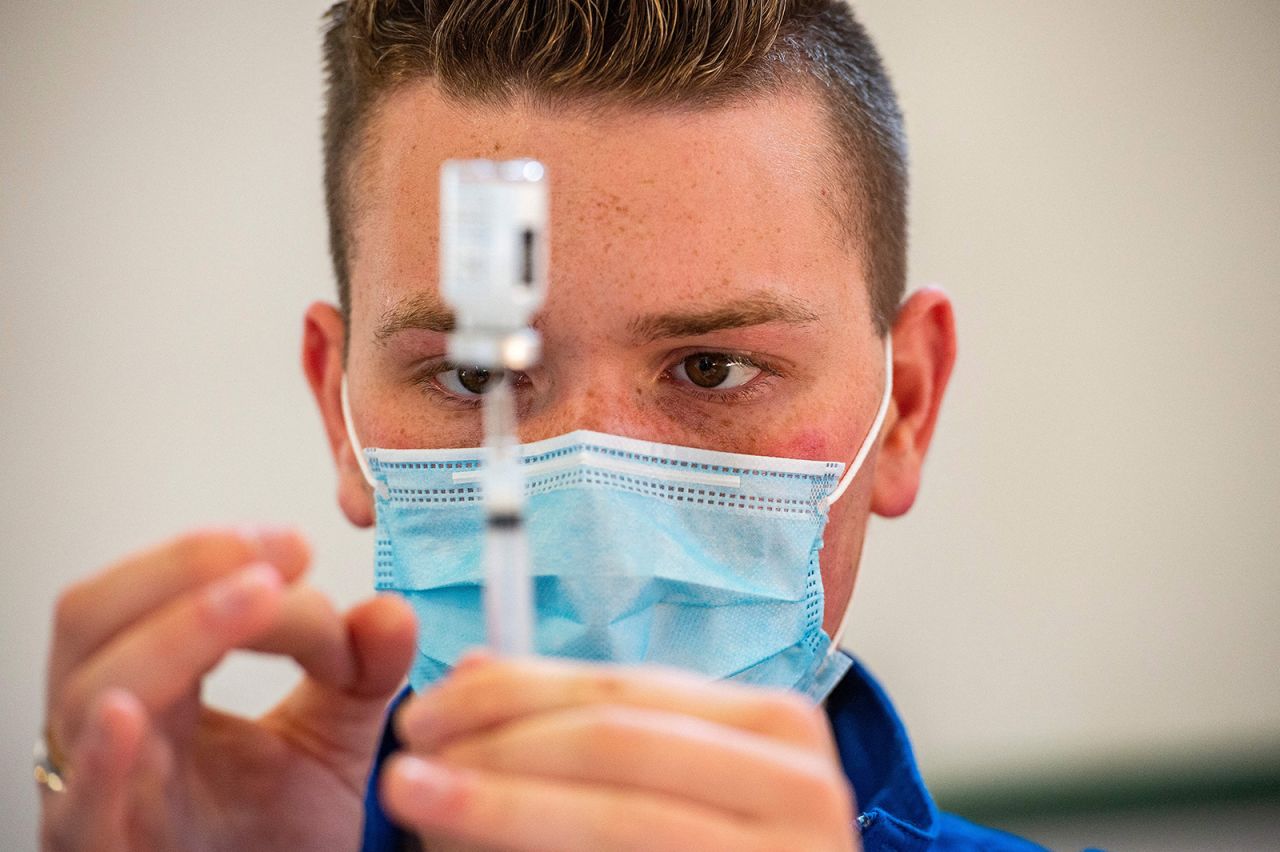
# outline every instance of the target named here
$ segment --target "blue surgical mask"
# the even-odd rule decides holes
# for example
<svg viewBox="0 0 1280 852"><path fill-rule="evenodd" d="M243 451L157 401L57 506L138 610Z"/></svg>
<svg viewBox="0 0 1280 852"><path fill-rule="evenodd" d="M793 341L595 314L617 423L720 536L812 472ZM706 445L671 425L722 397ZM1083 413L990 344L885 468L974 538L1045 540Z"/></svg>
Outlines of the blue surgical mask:
<svg viewBox="0 0 1280 852"><path fill-rule="evenodd" d="M537 653L585 660L670 665L725 679L797 691L822 700L851 663L823 630L824 594L818 562L829 508L851 482L879 434L891 394L891 347L886 341L886 387L877 415L852 464L744 455L661 444L582 430L521 447L527 494L526 518L535 600L534 642ZM405 596L419 620L418 651L409 682L418 691L442 677L467 649L484 644L483 586L485 513L480 483L484 449L366 449L364 453L377 511L375 587Z"/></svg>

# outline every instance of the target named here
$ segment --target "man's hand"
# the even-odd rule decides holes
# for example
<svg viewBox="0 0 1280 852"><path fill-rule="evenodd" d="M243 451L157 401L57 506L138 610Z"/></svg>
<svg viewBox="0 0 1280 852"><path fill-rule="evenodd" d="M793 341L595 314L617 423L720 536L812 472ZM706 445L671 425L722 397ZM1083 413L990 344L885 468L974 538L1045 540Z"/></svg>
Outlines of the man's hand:
<svg viewBox="0 0 1280 852"><path fill-rule="evenodd" d="M406 703L396 717L397 729L410 752L390 761L381 781L381 797L391 816L420 834L431 850L443 845L508 850L850 850L858 848L852 792L840 768L825 714L795 695L703 680L670 670L605 667L545 660L505 661L475 655L464 660L441 684Z"/></svg>
<svg viewBox="0 0 1280 852"><path fill-rule="evenodd" d="M359 845L362 789L389 696L402 679L414 650L413 613L399 600L378 597L340 616L319 592L299 580L311 559L305 541L288 530L198 532L131 558L66 590L57 603L47 689L47 736L66 773L66 792L44 794L42 836L45 850L350 849ZM259 720L246 720L201 705L200 680L236 647L293 656L307 676L276 708Z"/></svg>

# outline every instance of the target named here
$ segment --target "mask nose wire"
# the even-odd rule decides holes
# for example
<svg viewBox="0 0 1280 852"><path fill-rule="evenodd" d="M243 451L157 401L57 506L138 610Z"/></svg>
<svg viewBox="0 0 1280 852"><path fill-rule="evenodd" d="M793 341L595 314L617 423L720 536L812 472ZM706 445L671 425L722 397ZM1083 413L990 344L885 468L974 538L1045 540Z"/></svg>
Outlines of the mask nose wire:
<svg viewBox="0 0 1280 852"><path fill-rule="evenodd" d="M341 409L348 440L362 475L366 482L372 489L377 490L377 484L368 465L363 448L356 435L350 408L347 380L345 372L341 378L340 391Z"/></svg>
<svg viewBox="0 0 1280 852"><path fill-rule="evenodd" d="M884 391L875 417L864 440L857 453L834 490L824 499L827 507L833 505L843 494L856 476L865 460L878 438L884 423L892 396L893 384L893 354L891 333L887 333L884 341L885 363L885 374Z"/></svg>

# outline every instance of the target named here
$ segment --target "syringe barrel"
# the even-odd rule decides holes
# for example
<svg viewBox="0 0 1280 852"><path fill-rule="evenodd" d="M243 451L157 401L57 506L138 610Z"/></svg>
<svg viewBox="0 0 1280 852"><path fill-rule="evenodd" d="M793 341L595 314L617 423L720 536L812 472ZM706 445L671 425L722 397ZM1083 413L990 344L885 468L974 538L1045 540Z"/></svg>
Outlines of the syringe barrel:
<svg viewBox="0 0 1280 852"><path fill-rule="evenodd" d="M524 476L515 429L514 395L509 381L503 381L485 395L484 414L487 452L482 483L486 513L485 564L486 575L485 592L486 633L490 648L500 656L525 655L533 653L533 599L524 518Z"/></svg>
<svg viewBox="0 0 1280 852"><path fill-rule="evenodd" d="M485 546L486 574L485 594L486 634L490 649L502 656L525 656L533 653L532 584L528 569L529 564L523 518L519 515L504 516L489 515Z"/></svg>

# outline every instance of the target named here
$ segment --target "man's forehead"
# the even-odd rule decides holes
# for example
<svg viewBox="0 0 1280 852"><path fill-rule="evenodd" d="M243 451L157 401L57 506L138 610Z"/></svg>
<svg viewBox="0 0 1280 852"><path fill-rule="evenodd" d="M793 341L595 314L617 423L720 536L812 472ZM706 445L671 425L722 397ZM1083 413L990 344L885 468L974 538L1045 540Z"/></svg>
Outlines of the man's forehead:
<svg viewBox="0 0 1280 852"><path fill-rule="evenodd" d="M827 106L816 90L804 85L790 85L754 92L715 103L631 104L615 100L551 100L516 94L502 101L464 99L444 93L430 78L403 85L383 95L372 110L363 132L364 153L393 148L432 149L446 157L511 155L510 145L554 146L565 138L612 154L633 142L636 130L652 139L655 133L674 137L691 131L682 141L741 142L740 154L765 137L785 143L796 156L793 163L807 172L832 139Z"/></svg>
<svg viewBox="0 0 1280 852"><path fill-rule="evenodd" d="M361 291L378 290L370 306L377 322L410 298L419 320L426 314L438 264L438 176L440 163L449 158L534 156L547 164L551 183L553 284L591 278L595 287L636 294L633 316L660 313L662 303L672 300L714 302L719 294L738 303L770 290L779 300L814 300L804 285L806 276L845 286L861 279L862 264L844 238L832 198L837 193L822 162L827 155L823 115L816 99L770 96L713 110L554 113L530 105L481 106L448 100L431 86L415 86L387 98L372 125L354 209L352 276L353 305L361 300Z"/></svg>
<svg viewBox="0 0 1280 852"><path fill-rule="evenodd" d="M841 188L830 167L834 158L825 108L817 97L802 88L752 96L711 108L542 105L521 99L500 105L457 100L442 94L436 85L422 81L386 95L369 122L355 169L355 214L390 205L396 210L432 214L440 164L447 159L532 157L543 161L551 170L555 198L638 217L650 211L643 202L656 202L667 214L706 207L709 199L768 200L770 209L835 209L833 197ZM736 209L718 208L720 216L762 211L742 204Z"/></svg>

